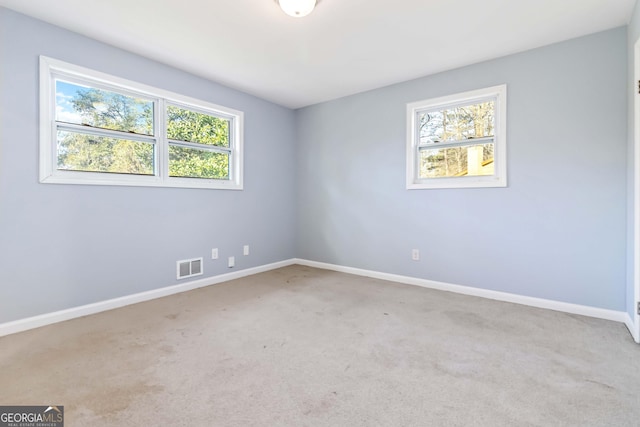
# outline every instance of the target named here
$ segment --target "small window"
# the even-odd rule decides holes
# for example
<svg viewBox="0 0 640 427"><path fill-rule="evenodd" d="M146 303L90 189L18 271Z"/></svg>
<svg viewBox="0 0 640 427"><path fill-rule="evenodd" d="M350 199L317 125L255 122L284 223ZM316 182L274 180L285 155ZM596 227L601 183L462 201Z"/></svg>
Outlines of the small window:
<svg viewBox="0 0 640 427"><path fill-rule="evenodd" d="M41 120L40 181L44 183L58 183L242 189L242 137L243 113L155 88L150 87L41 56Z"/></svg>
<svg viewBox="0 0 640 427"><path fill-rule="evenodd" d="M484 187L506 187L506 85L503 85L439 98L407 104L407 189L413 189Z"/></svg>

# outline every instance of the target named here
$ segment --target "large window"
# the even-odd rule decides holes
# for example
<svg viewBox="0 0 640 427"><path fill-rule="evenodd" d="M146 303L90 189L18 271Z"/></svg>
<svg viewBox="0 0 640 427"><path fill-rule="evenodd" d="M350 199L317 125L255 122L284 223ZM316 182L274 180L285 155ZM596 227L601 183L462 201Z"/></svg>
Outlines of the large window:
<svg viewBox="0 0 640 427"><path fill-rule="evenodd" d="M40 83L41 87L40 124L41 139L40 152L40 181L44 183L59 183L185 187L229 189L242 189L242 137L243 113L227 108L115 77L45 57L40 57Z"/></svg>
<svg viewBox="0 0 640 427"><path fill-rule="evenodd" d="M506 187L506 86L503 85L439 98L407 104L407 189L415 189L477 187Z"/></svg>

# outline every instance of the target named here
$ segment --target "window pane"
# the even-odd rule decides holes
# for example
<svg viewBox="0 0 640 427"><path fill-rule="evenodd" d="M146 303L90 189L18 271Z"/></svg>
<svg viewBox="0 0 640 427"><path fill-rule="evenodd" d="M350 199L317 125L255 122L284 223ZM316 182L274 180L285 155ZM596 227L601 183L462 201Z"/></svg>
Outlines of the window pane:
<svg viewBox="0 0 640 427"><path fill-rule="evenodd" d="M486 144L436 149L424 149L420 150L420 178L452 177L494 175L494 143L488 143Z"/></svg>
<svg viewBox="0 0 640 427"><path fill-rule="evenodd" d="M58 169L65 170L145 175L154 175L154 144L78 133L65 131L57 131L57 155Z"/></svg>
<svg viewBox="0 0 640 427"><path fill-rule="evenodd" d="M170 145L169 148L169 175L173 177L207 178L222 179L229 179L229 154Z"/></svg>
<svg viewBox="0 0 640 427"><path fill-rule="evenodd" d="M420 143L451 141L458 141L473 138L489 137L494 136L494 101L489 101L483 103L454 107L438 111L418 112Z"/></svg>
<svg viewBox="0 0 640 427"><path fill-rule="evenodd" d="M175 140L224 147L230 147L229 135L230 120L189 110L173 106L167 106L167 130L168 138Z"/></svg>
<svg viewBox="0 0 640 427"><path fill-rule="evenodd" d="M89 126L100 128L147 135L153 135L153 101L124 95L116 92L112 92L63 81L56 79L56 102L55 121Z"/></svg>

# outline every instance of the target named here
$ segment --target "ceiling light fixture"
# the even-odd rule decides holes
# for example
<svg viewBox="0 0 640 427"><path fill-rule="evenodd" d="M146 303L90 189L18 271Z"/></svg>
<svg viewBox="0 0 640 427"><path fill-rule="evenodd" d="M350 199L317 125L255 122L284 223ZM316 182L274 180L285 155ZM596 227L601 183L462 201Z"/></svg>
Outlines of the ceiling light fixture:
<svg viewBox="0 0 640 427"><path fill-rule="evenodd" d="M316 3L316 0L277 0L282 10L288 15L295 17L303 17L311 13L315 7Z"/></svg>

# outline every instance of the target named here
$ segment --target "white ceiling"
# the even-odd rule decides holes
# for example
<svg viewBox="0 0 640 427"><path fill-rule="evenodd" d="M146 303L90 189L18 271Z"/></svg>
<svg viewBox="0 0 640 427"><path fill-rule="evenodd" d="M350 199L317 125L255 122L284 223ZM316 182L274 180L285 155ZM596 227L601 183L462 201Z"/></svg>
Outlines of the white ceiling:
<svg viewBox="0 0 640 427"><path fill-rule="evenodd" d="M287 107L296 108L482 61L627 24L636 0L321 0L312 14L303 18L293 18L284 14L274 0L0 0L0 5L255 95Z"/></svg>

